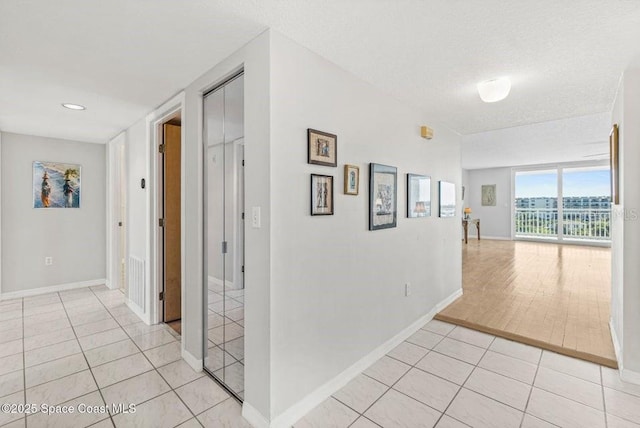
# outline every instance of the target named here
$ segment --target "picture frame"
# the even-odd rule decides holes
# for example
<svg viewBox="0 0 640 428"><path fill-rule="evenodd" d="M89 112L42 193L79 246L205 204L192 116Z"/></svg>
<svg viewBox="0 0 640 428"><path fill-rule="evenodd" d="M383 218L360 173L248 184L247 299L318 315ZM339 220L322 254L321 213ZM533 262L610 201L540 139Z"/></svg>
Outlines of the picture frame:
<svg viewBox="0 0 640 428"><path fill-rule="evenodd" d="M619 128L618 124L613 124L609 139L610 147L610 171L611 177L610 181L611 185L611 203L618 206L620 202L619 187Z"/></svg>
<svg viewBox="0 0 640 428"><path fill-rule="evenodd" d="M311 187L310 200L311 216L330 215L334 215L334 176L311 174Z"/></svg>
<svg viewBox="0 0 640 428"><path fill-rule="evenodd" d="M456 213L456 190L455 185L456 184L444 181L439 181L439 217L446 218L455 217Z"/></svg>
<svg viewBox="0 0 640 428"><path fill-rule="evenodd" d="M431 216L431 177L429 176L408 173L407 176L407 217L412 218L427 217Z"/></svg>
<svg viewBox="0 0 640 428"><path fill-rule="evenodd" d="M490 185L481 185L481 206L496 206L496 184Z"/></svg>
<svg viewBox="0 0 640 428"><path fill-rule="evenodd" d="M32 166L33 187L32 185L33 209L66 208L80 208L81 204L81 175L82 169L81 165L59 162L33 161Z"/></svg>
<svg viewBox="0 0 640 428"><path fill-rule="evenodd" d="M345 164L344 169L344 194L349 195L359 195L359 167L352 165Z"/></svg>
<svg viewBox="0 0 640 428"><path fill-rule="evenodd" d="M312 164L335 167L337 166L337 136L326 132L315 130L310 128L307 129L308 151L308 163Z"/></svg>
<svg viewBox="0 0 640 428"><path fill-rule="evenodd" d="M369 190L369 230L376 230L389 228L393 228L397 226L397 169L398 168L374 163L370 163Z"/></svg>

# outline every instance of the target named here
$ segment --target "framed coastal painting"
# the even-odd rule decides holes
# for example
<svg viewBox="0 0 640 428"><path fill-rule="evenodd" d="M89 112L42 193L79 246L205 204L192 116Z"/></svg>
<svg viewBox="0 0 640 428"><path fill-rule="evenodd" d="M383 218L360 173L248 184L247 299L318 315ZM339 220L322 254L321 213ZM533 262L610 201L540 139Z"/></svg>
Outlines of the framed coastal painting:
<svg viewBox="0 0 640 428"><path fill-rule="evenodd" d="M395 167L371 163L370 166L369 189L369 230L375 230L389 228L397 227L397 168Z"/></svg>
<svg viewBox="0 0 640 428"><path fill-rule="evenodd" d="M310 202L311 208L311 216L324 215L334 215L333 176L311 174L311 198Z"/></svg>
<svg viewBox="0 0 640 428"><path fill-rule="evenodd" d="M328 133L312 129L307 129L308 143L308 163L326 166L337 167L337 136L333 134Z"/></svg>
<svg viewBox="0 0 640 428"><path fill-rule="evenodd" d="M56 162L33 161L33 207L38 209L43 208L79 208L81 199L81 166L76 164L71 164Z"/></svg>
<svg viewBox="0 0 640 428"><path fill-rule="evenodd" d="M359 191L359 167L352 165L344 165L344 194L351 195L358 195Z"/></svg>
<svg viewBox="0 0 640 428"><path fill-rule="evenodd" d="M407 218L429 217L431 214L431 178L428 176L413 174L407 174Z"/></svg>
<svg viewBox="0 0 640 428"><path fill-rule="evenodd" d="M456 196L455 185L456 184L444 181L439 181L439 215L441 218L454 217L456 212Z"/></svg>

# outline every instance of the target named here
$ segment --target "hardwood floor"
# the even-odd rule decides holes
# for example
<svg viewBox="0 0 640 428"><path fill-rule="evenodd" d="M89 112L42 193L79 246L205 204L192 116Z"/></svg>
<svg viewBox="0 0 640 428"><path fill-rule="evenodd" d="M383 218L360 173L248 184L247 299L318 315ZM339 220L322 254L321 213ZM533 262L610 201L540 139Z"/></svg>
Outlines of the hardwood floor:
<svg viewBox="0 0 640 428"><path fill-rule="evenodd" d="M610 308L611 264L610 249L606 248L516 241L470 240L468 244L463 244L463 296L436 315L436 319L457 324L611 367L617 368L616 360L609 328Z"/></svg>

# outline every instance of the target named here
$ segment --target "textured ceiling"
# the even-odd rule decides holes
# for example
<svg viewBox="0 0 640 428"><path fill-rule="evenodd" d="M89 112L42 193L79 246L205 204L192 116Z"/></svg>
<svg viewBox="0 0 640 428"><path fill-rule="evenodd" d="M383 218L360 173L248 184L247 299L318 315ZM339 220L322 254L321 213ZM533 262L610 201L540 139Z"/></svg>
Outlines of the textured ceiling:
<svg viewBox="0 0 640 428"><path fill-rule="evenodd" d="M424 110L426 119L435 118L462 134L467 134L601 112L610 111L621 72L631 63L640 64L640 0L513 1L423 0L177 0L1 0L0 5L0 130L103 142L150 111L236 49L270 26L397 98ZM475 83L506 74L514 80L511 95L500 103L484 104L478 99ZM62 110L58 105L63 102L85 103L90 109L81 113Z"/></svg>

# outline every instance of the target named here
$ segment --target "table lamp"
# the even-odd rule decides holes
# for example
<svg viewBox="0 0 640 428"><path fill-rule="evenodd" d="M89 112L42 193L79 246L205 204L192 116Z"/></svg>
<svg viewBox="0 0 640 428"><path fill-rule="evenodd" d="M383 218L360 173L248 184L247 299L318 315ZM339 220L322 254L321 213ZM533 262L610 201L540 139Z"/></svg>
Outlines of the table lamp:
<svg viewBox="0 0 640 428"><path fill-rule="evenodd" d="M470 207L466 207L465 209L464 207L464 212L465 218L467 221L470 217L470 213L471 215L472 211Z"/></svg>

